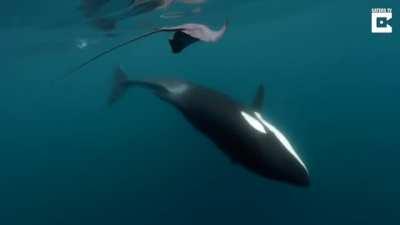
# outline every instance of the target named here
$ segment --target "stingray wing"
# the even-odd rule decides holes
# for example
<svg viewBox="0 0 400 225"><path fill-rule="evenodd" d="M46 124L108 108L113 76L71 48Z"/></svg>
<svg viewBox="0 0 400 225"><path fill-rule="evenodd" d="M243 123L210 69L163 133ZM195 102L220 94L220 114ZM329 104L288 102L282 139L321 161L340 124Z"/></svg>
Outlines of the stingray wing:
<svg viewBox="0 0 400 225"><path fill-rule="evenodd" d="M169 40L169 43L173 53L179 53L187 47L198 41L200 41L199 40L189 35L188 35L182 31L177 31L176 33L175 31L173 38Z"/></svg>
<svg viewBox="0 0 400 225"><path fill-rule="evenodd" d="M220 29L216 31L212 30L208 27L202 24L196 24L192 23L180 25L181 26L169 27L163 28L164 31L180 31L193 38L204 42L216 42L220 40L223 36L227 28L227 22L225 22L225 23Z"/></svg>

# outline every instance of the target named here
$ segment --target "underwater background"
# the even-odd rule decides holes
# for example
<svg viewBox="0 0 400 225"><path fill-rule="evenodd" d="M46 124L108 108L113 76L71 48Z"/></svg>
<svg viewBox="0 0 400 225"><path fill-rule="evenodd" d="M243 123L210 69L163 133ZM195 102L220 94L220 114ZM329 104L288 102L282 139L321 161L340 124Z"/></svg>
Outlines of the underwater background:
<svg viewBox="0 0 400 225"><path fill-rule="evenodd" d="M104 224L177 225L200 224L303 224L307 225L370 224L400 224L400 135L400 80L399 76L400 40L399 0L366 1L254 0L249 1L227 0L207 0L199 14L165 20L157 11L124 21L117 35L106 35L81 22L83 18L78 9L79 1L4 1L1 6L0 35L1 62L0 109L0 223L6 225ZM132 79L156 76L180 77L219 90L244 103L250 103L260 82L266 86L264 115L287 135L309 168L311 175L311 188L299 188L261 178L232 163L215 145L188 124L180 113L145 90L131 90L123 100L110 109L105 102L110 92L112 69L120 64ZM180 55L172 54L167 43L168 33L148 38L99 60L67 79L60 79L69 69L114 44L162 25L176 25L185 22L201 22L217 29L227 17L231 26L222 40L215 44L195 44ZM392 34L370 34L370 10L376 7L393 7ZM78 47L82 40L88 45L83 48Z"/></svg>

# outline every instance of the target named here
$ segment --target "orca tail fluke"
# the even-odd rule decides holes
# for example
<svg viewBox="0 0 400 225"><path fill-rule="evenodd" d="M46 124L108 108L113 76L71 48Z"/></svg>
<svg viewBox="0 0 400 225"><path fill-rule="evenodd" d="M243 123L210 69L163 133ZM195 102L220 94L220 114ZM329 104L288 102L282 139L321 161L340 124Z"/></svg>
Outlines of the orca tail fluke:
<svg viewBox="0 0 400 225"><path fill-rule="evenodd" d="M108 100L108 105L111 106L121 98L125 93L129 85L129 82L127 74L119 67L117 67L116 69L115 67L113 78L113 84L112 88L111 93Z"/></svg>

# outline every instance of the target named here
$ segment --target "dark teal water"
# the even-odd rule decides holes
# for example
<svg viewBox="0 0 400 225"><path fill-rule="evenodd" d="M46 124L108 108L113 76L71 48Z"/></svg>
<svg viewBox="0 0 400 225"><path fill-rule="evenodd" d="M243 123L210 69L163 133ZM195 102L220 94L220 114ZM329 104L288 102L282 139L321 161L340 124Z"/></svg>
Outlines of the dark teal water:
<svg viewBox="0 0 400 225"><path fill-rule="evenodd" d="M0 36L2 75L0 86L0 125L0 223L5 225L104 224L177 225L200 224L255 224L354 225L399 224L400 180L399 92L400 24L400 2L396 0L374 1L276 1L246 1L208 0L201 15L165 21L155 13L123 22L124 35L110 39L86 26L75 24L82 18L76 8L78 1L41 1L6 1L1 6ZM260 178L231 163L212 143L192 128L177 111L147 92L140 90L130 91L124 100L111 109L104 104L110 90L111 70L120 63L133 78L167 75L179 77L220 90L243 102L251 102L257 85L263 83L266 88L265 116L286 133L310 169L313 185L308 189L301 189ZM167 35L155 36L103 58L65 81L53 82L69 69L96 53L129 36L138 34L160 24L176 25L182 22L202 22L218 28L226 17L230 19L230 28L223 40L215 45L197 44L178 55L171 54L166 43ZM370 10L374 7L393 7L393 34L379 35L370 33ZM76 48L76 39L85 37L93 44L82 50Z"/></svg>

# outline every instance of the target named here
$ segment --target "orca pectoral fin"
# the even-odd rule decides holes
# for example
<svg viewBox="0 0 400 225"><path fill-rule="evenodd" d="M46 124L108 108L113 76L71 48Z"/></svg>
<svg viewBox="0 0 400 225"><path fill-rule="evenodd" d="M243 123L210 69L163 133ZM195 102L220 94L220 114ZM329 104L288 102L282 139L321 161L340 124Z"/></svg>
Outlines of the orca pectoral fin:
<svg viewBox="0 0 400 225"><path fill-rule="evenodd" d="M257 90L256 95L253 101L252 106L252 107L254 110L259 112L262 111L263 105L264 100L265 90L264 86L260 84Z"/></svg>

